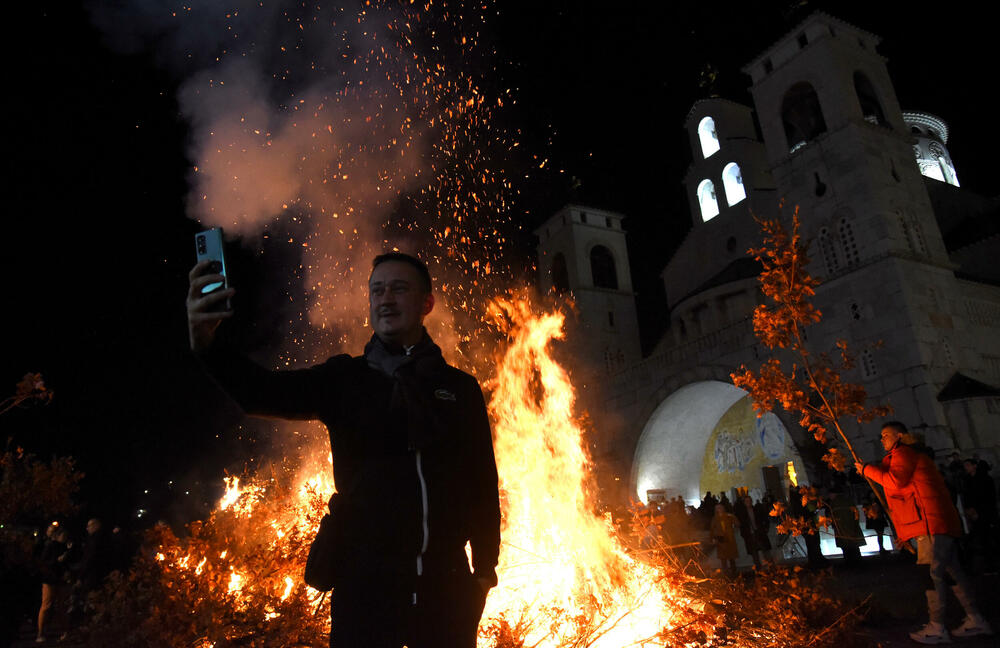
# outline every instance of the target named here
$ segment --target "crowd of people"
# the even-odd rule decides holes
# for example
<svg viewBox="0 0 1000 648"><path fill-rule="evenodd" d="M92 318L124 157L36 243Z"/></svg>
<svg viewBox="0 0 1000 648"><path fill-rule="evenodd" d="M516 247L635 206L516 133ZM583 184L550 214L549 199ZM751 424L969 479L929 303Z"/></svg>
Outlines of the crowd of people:
<svg viewBox="0 0 1000 648"><path fill-rule="evenodd" d="M37 574L41 584L40 603L37 616L36 643L44 643L54 636L63 638L84 622L89 608L90 594L100 588L105 577L114 569L125 568L124 562L132 554L118 526L108 532L99 518L92 518L87 521L84 533L79 537L70 531L65 523L52 522L41 535L35 550Z"/></svg>
<svg viewBox="0 0 1000 648"><path fill-rule="evenodd" d="M741 489L735 489L735 504L726 493L714 494L708 490L698 506L687 506L681 497L651 499L646 507L648 523L644 524L639 541L643 549L666 548L686 555L696 546L709 556L714 554L728 573L736 573L735 563L741 554L736 540L740 538L744 555L749 556L755 565L780 560L781 546L791 538L769 532L779 520L771 516L775 500L768 494L755 501ZM820 568L830 565L820 548L820 531L833 537L846 566L859 566L869 536L874 538L881 558L894 552L892 526L881 502L859 479L837 480L830 486L818 490L816 499L804 501L797 488L792 487L787 498L786 515L797 520L802 527L797 546L803 548L809 566ZM953 501L962 515L966 533L961 541L964 559L980 573L995 574L1000 553L1000 516L997 508L996 485L991 476L989 464L978 457L964 460L955 452L948 464L940 466Z"/></svg>
<svg viewBox="0 0 1000 648"><path fill-rule="evenodd" d="M711 565L713 555L727 575L737 574L736 563L741 554L736 538L741 537L743 550L756 566L797 553L785 549L804 546L807 565L820 569L830 564L821 547L821 534L832 536L842 555L844 568L862 566L862 550L874 536L881 558L898 549L927 570L926 589L929 624L909 634L918 643L931 644L949 642L951 636L963 637L992 634L992 628L980 611L969 574L995 575L1000 547L1000 513L997 508L997 487L986 461L953 453L946 464L934 465L933 451L914 441L903 423L891 421L882 426L881 441L886 454L879 463L856 463L853 472L835 473L821 486L799 488L792 485L778 508L768 494L755 503L746 488L732 489L733 502L727 494L706 493L698 506L686 506L680 497L666 498L664 492L650 492L650 500L639 517L642 548L670 552L681 546ZM949 631L944 625L944 610L949 591L967 612L962 624ZM768 534L780 516L782 534ZM877 494L862 478L867 479L879 489Z"/></svg>
<svg viewBox="0 0 1000 648"><path fill-rule="evenodd" d="M757 566L774 560L769 532L774 520L770 515L774 501L767 495L755 502L749 495L740 495L734 505L725 493L718 498L709 491L698 507L687 506L680 496L669 499L652 499L647 507L650 522L645 525L640 543L645 550L663 548L685 556L693 554L696 547L713 550L729 572L735 573L735 561L739 554L735 538L740 535L745 550Z"/></svg>

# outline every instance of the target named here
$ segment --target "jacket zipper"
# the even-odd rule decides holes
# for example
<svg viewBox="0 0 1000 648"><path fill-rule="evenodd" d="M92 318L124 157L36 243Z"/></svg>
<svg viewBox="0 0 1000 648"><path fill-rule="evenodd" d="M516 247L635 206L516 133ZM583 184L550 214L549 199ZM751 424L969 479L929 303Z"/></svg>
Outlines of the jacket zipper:
<svg viewBox="0 0 1000 648"><path fill-rule="evenodd" d="M416 461L416 468L421 490L422 518L422 541L421 548L416 560L416 572L418 576L422 575L423 568L422 557L427 548L429 539L428 514L428 501L426 483L423 475L421 457L421 451L417 450L415 455Z"/></svg>

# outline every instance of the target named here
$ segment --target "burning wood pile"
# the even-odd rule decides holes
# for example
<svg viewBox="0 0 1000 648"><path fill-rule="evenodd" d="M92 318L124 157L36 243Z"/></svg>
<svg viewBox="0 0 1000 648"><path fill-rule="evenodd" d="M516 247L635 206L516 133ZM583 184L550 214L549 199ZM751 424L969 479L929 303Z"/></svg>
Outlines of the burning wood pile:
<svg viewBox="0 0 1000 648"><path fill-rule="evenodd" d="M563 314L541 308L525 293L492 302L489 314L508 339L488 387L504 516L498 587L490 593L481 627L480 646L494 648L587 646L617 648L624 646L791 646L840 644L856 615L843 610L794 571L764 571L746 583L707 578L696 564L680 565L665 551L653 559L629 550L607 519L595 513L590 493L590 460L584 447L569 376L550 354L549 343L562 337ZM227 477L225 494L210 519L192 524L182 539L162 525L152 529L129 574L114 575L97 600L97 613L90 627L90 645L151 646L326 646L330 610L326 596L303 585L302 570L308 548L333 487L328 468L311 471L277 470L243 480Z"/></svg>

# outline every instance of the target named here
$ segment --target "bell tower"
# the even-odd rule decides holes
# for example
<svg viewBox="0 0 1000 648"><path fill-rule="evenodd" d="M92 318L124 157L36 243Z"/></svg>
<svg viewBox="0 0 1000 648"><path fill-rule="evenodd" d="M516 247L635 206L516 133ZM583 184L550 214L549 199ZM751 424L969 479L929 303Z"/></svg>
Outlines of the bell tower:
<svg viewBox="0 0 1000 648"><path fill-rule="evenodd" d="M823 246L813 257L827 266L820 275L832 276L889 254L914 255L931 264L946 265L949 261L920 171L914 161L914 140L901 112L884 59L876 50L880 38L824 13L816 12L744 68L753 80L752 91L774 180L787 205L799 207L805 235ZM918 231L925 244L922 250L914 250L912 231Z"/></svg>
<svg viewBox="0 0 1000 648"><path fill-rule="evenodd" d="M576 343L595 373L612 373L631 365L641 359L638 324L624 231L622 227L623 214L570 203L534 231L539 238L538 253L539 285L542 292L571 293L577 306L578 320L575 325Z"/></svg>
<svg viewBox="0 0 1000 648"><path fill-rule="evenodd" d="M832 349L837 339L846 339L858 355L856 375L874 401L891 403L897 417L922 434L931 447L952 447L951 430L936 394L955 370L939 350L966 344L958 331L964 326L960 305L949 296L961 294L921 172L913 155L917 142L901 110L883 57L876 51L879 37L819 11L810 16L743 68L752 79L752 92L764 140L766 156L787 219L794 207L799 209L803 239L810 241L811 272L822 280L815 299L824 317L809 337L816 349ZM869 444L870 430L854 425L848 433Z"/></svg>

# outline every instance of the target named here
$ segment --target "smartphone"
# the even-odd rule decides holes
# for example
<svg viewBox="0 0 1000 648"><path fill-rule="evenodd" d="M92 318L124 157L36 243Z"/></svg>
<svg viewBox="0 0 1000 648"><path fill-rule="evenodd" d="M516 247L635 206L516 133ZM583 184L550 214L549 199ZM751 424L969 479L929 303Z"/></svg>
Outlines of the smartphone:
<svg viewBox="0 0 1000 648"><path fill-rule="evenodd" d="M224 276L224 281L211 283L202 288L202 294L207 294L226 288L228 284L224 252L222 228L214 228L195 234L197 261L208 260L212 262L209 267L209 273L220 274Z"/></svg>

